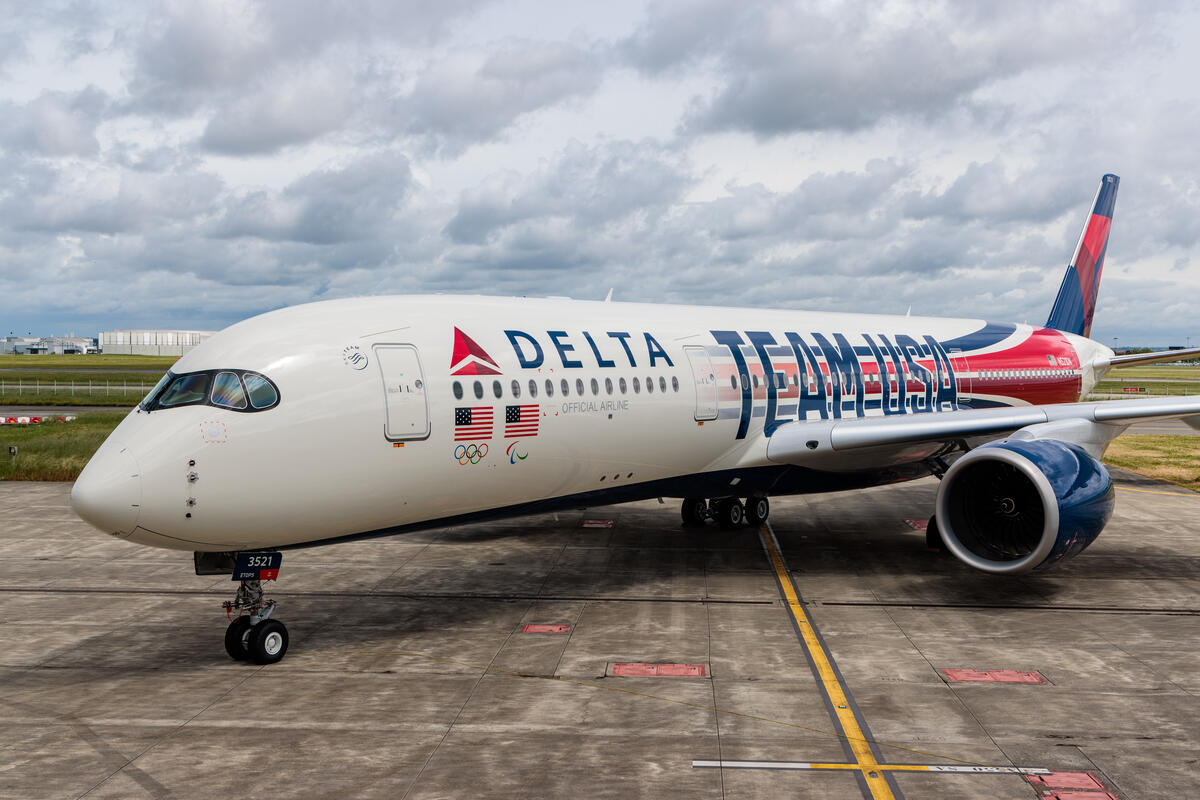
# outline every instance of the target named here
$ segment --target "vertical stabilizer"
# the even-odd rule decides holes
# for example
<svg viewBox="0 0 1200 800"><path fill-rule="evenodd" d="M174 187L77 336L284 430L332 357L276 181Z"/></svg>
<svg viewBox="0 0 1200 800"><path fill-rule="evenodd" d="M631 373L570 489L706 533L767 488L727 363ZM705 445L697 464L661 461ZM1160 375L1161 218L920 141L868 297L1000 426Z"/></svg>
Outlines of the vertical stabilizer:
<svg viewBox="0 0 1200 800"><path fill-rule="evenodd" d="M1093 206L1065 275L1046 325L1047 327L1087 337L1090 333L1120 177L1107 173L1102 178Z"/></svg>

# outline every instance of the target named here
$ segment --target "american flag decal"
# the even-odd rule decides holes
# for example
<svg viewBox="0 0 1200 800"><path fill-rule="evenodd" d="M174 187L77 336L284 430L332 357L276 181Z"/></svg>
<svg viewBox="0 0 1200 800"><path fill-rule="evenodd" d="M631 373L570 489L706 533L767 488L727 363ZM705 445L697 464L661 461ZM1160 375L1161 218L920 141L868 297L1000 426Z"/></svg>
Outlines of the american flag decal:
<svg viewBox="0 0 1200 800"><path fill-rule="evenodd" d="M455 409L454 441L467 440L492 439L493 409L489 407L460 407Z"/></svg>
<svg viewBox="0 0 1200 800"><path fill-rule="evenodd" d="M510 438L536 436L538 432L539 418L539 407L536 403L527 405L514 405L506 406L504 436Z"/></svg>

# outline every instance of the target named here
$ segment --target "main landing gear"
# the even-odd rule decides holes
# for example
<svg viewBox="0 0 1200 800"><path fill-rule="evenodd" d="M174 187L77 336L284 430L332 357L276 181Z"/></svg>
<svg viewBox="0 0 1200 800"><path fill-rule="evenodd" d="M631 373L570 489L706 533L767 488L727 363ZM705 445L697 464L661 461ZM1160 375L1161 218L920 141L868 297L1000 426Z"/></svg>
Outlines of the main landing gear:
<svg viewBox="0 0 1200 800"><path fill-rule="evenodd" d="M709 519L715 520L722 530L733 530L745 523L753 527L757 527L767 520L770 508L768 499L764 496L754 496L747 499L744 503L736 498L720 498L709 501L703 498L684 498L681 508L681 516L685 525L694 526L702 525Z"/></svg>

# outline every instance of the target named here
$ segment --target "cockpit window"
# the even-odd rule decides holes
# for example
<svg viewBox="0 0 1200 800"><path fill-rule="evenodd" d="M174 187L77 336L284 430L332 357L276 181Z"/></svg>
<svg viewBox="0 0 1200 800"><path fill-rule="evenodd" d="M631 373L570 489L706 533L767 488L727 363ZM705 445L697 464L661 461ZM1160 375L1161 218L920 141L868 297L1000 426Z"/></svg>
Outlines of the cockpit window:
<svg viewBox="0 0 1200 800"><path fill-rule="evenodd" d="M147 409L151 403L160 393L165 387L169 383L175 378L174 374L168 371L160 379L139 405L142 409Z"/></svg>
<svg viewBox="0 0 1200 800"><path fill-rule="evenodd" d="M237 369L225 369L194 372L181 375L168 372L140 405L141 409L149 412L161 409L189 405L204 404L233 411L252 412L269 410L279 404L280 399L279 390L271 380L258 373Z"/></svg>
<svg viewBox="0 0 1200 800"><path fill-rule="evenodd" d="M216 375L212 388L211 397L212 405L234 409L244 409L247 405L246 395L236 374L231 372L221 372Z"/></svg>
<svg viewBox="0 0 1200 800"><path fill-rule="evenodd" d="M198 373L178 377L157 400L157 405L161 407L171 407L199 403L205 401L211 376L207 373Z"/></svg>
<svg viewBox="0 0 1200 800"><path fill-rule="evenodd" d="M257 409L262 409L275 405L278 400L278 396L272 384L261 376L249 373L243 375L251 404Z"/></svg>

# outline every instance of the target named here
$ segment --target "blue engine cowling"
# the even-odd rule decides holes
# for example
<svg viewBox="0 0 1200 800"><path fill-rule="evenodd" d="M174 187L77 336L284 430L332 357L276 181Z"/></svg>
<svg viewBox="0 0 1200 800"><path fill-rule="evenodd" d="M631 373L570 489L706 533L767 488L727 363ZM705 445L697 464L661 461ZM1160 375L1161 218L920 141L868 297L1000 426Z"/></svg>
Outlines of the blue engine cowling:
<svg viewBox="0 0 1200 800"><path fill-rule="evenodd" d="M1077 445L1053 439L1008 440L982 445L960 458L946 473L940 485L936 503L937 524L946 547L961 560L978 569L994 573L1019 573L1048 567L1058 561L1078 554L1095 540L1113 513L1115 492L1110 475L1102 464Z"/></svg>

